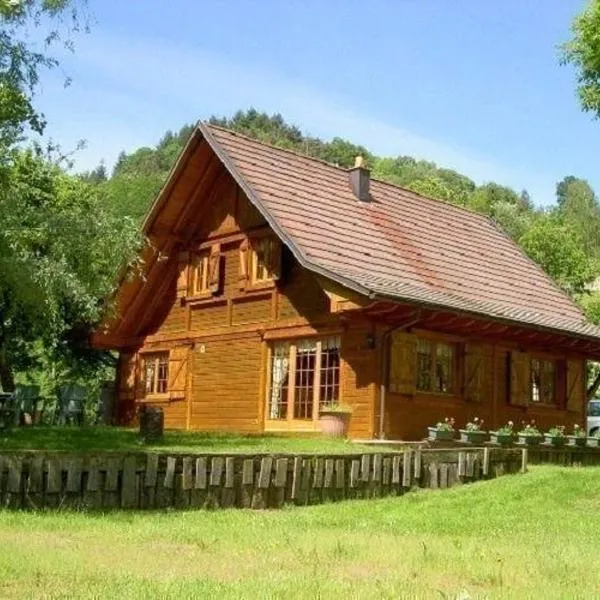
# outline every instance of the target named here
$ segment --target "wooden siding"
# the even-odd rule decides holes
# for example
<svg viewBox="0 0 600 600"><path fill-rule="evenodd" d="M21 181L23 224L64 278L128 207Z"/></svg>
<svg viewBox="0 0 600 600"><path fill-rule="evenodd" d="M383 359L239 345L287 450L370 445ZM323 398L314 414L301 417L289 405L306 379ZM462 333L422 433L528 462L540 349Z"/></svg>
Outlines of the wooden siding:
<svg viewBox="0 0 600 600"><path fill-rule="evenodd" d="M259 400L258 395L261 366L261 341L257 333L229 340L218 340L197 344L194 350L191 390L191 428L202 430L219 430L257 432L263 428L259 418Z"/></svg>

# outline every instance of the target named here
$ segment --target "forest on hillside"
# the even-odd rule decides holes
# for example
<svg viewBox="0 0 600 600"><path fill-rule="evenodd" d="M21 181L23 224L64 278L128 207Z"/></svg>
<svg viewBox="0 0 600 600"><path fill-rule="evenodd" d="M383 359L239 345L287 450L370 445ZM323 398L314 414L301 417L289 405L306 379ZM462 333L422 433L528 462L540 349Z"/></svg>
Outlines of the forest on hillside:
<svg viewBox="0 0 600 600"><path fill-rule="evenodd" d="M366 148L339 137L326 141L306 135L297 127L286 122L281 115L269 115L250 109L228 118L211 117L210 121L266 143L289 149L345 167L353 166L356 155L362 155L372 171L372 176L410 189L421 194L486 214L496 222L566 291L582 304L592 319L600 322L600 298L590 292L594 282L600 277L600 201L587 181L568 175L556 184L556 196L548 208L548 199L544 199L545 208L536 207L526 190L516 191L497 182L489 182L478 186L467 176L427 161L408 156L386 157L376 156ZM81 175L82 180L98 188L109 210L119 217L130 217L140 222L164 181L193 129L193 125L184 125L176 134L168 130L155 147L140 148L130 153L122 152L110 176L103 165L90 172Z"/></svg>

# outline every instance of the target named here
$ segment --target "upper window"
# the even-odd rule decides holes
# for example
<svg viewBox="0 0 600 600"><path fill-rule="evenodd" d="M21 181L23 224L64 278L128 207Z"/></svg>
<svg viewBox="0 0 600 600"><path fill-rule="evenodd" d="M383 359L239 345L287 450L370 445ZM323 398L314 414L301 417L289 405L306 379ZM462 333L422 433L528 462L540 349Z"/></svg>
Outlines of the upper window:
<svg viewBox="0 0 600 600"><path fill-rule="evenodd" d="M270 377L268 396L268 418L274 420L312 420L318 418L319 408L339 401L340 389L340 338L336 336L320 340L309 339L292 342L280 342L273 345L271 352Z"/></svg>
<svg viewBox="0 0 600 600"><path fill-rule="evenodd" d="M146 355L143 360L143 384L146 395L159 394L164 394L168 392L169 360L169 356L167 352Z"/></svg>
<svg viewBox="0 0 600 600"><path fill-rule="evenodd" d="M556 389L557 389L556 382L557 375L556 362L552 360L533 358L530 365L531 382L530 383L530 398L531 402L545 404L557 404Z"/></svg>
<svg viewBox="0 0 600 600"><path fill-rule="evenodd" d="M453 393L455 389L456 355L456 347L450 344L434 341L419 339L417 343L416 386L417 391L439 393Z"/></svg>
<svg viewBox="0 0 600 600"><path fill-rule="evenodd" d="M209 276L209 252L204 252L193 257L192 267L191 280L192 293L195 295L209 293L210 289L209 285L210 281Z"/></svg>
<svg viewBox="0 0 600 600"><path fill-rule="evenodd" d="M251 259L251 279L252 283L259 283L273 280L274 262L275 242L272 238L264 237L256 240L253 245Z"/></svg>

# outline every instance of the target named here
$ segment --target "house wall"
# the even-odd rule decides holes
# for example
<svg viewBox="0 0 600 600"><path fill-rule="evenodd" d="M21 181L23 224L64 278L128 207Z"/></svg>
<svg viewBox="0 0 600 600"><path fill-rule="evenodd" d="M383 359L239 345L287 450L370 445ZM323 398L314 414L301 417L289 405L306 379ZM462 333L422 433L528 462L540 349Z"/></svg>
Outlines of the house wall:
<svg viewBox="0 0 600 600"><path fill-rule="evenodd" d="M456 419L456 427L462 427L476 417L485 421L484 429L495 429L511 420L517 429L523 422L534 420L541 430L547 430L556 425L564 425L570 428L575 424L585 425L585 361L581 356L547 353L547 357L553 357L564 365L563 374L569 368L572 373L567 382L565 376L559 376L558 387L558 405L554 407L527 402L522 405L516 405L511 390L516 384L511 374L511 353L514 348L477 342L478 351L489 358L485 365L479 385L480 394L473 394L470 398L465 389L465 365L458 369L463 377L455 395L417 393L403 394L386 391L384 427L385 437L389 439L420 440L427 436L427 428L448 417ZM467 339L463 348L470 344Z"/></svg>
<svg viewBox="0 0 600 600"><path fill-rule="evenodd" d="M355 437L371 437L373 433L376 351L366 348L366 335L372 326L367 322L343 322L330 312L330 301L314 276L299 266L288 250L283 251L281 279L275 285L254 289L240 287L240 247L249 233L269 231L267 225L230 177L222 183L210 209L206 208L190 249L199 250L219 242L221 255L220 269L221 285L218 293L202 299L190 297L185 285L188 261L174 263L171 268L172 280L155 303L152 314L142 316L147 322L142 333L143 342L120 354L119 419L121 423L133 423L140 403L160 404L164 411L166 428L252 432L263 431L266 400L267 356L270 340L325 336L334 331L341 336L340 390L343 402L354 408L351 433ZM173 398L147 398L140 384L141 359L145 353L156 351L172 351L177 347L185 360L185 393Z"/></svg>

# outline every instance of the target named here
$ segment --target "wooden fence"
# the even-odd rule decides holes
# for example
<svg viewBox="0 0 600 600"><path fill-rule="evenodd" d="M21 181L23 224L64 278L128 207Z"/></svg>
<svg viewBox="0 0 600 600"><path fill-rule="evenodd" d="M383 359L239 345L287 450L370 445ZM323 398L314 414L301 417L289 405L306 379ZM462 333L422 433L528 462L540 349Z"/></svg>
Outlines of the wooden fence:
<svg viewBox="0 0 600 600"><path fill-rule="evenodd" d="M194 508L278 508L287 503L303 505L355 498L369 498L401 494L415 487L444 488L458 484L526 470L527 452L522 450L485 448L468 450L411 450L370 454L342 455L203 455L184 455L149 453L122 454L118 453L89 454L35 453L4 454L0 456L0 501L4 507L32 509L51 508L127 509Z"/></svg>
<svg viewBox="0 0 600 600"><path fill-rule="evenodd" d="M529 448L529 461L533 464L553 464L565 466L600 466L600 448L594 447L587 447L579 448L570 446L560 447L554 447L544 444L537 445Z"/></svg>

